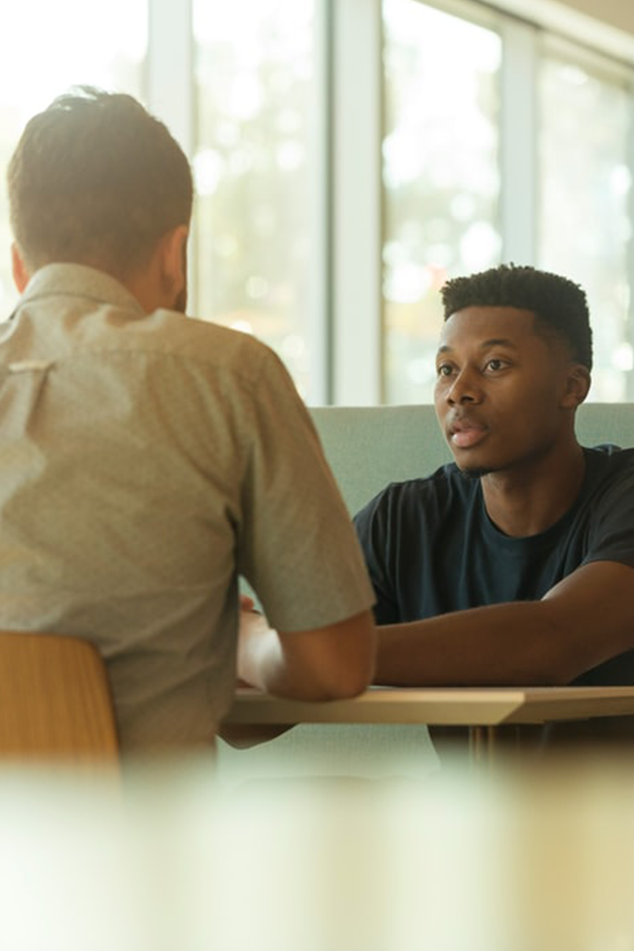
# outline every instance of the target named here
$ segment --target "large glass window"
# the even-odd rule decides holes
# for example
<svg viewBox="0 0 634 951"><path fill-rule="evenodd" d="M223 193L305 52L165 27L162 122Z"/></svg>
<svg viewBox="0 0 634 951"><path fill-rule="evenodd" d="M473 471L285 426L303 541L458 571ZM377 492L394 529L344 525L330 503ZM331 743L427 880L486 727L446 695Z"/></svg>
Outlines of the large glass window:
<svg viewBox="0 0 634 951"><path fill-rule="evenodd" d="M97 5L80 0L57 0L53 3L44 3L39 0L21 0L11 5L10 14L4 14L11 26L0 31L0 165L3 175L0 191L0 318L8 316L17 298L11 276L9 249L11 240L4 177L4 170L27 120L74 84L92 84L103 88L125 91L142 98L143 70L147 44L148 0L113 0Z"/></svg>
<svg viewBox="0 0 634 951"><path fill-rule="evenodd" d="M3 170L27 118L72 84L85 83L131 92L167 123L191 156L198 196L192 233L190 299L195 314L257 335L278 350L307 402L322 402L332 395L347 402L419 402L431 399L434 353L441 320L439 289L446 278L488 267L510 258L568 275L587 289L593 319L596 359L592 399L634 399L634 324L632 296L634 68L555 37L544 28L516 18L480 0L122 0L96 6L83 0L23 0L11 7L10 28L0 33L0 164ZM8 314L16 301L9 261L10 234L5 189L0 187L0 314ZM563 13L556 28L563 37L566 27Z"/></svg>
<svg viewBox="0 0 634 951"><path fill-rule="evenodd" d="M193 161L198 197L195 238L196 310L201 316L257 335L280 352L303 394L310 398L309 348L308 344L315 261L311 259L311 190L315 188L315 151L325 145L315 139L315 0L235 0L231 3L194 2L195 72L197 119L197 139Z"/></svg>
<svg viewBox="0 0 634 951"><path fill-rule="evenodd" d="M631 187L632 90L622 73L603 68L597 60L579 59L579 54L560 44L548 43L541 58L539 89L540 98L539 171L540 190L538 258L541 266L570 277L582 285L588 294L594 333L595 365L590 399L616 401L634 398L630 265L632 220Z"/></svg>
<svg viewBox="0 0 634 951"><path fill-rule="evenodd" d="M417 402L430 400L440 316L439 288L447 278L497 264L501 248L498 217L499 189L499 103L498 80L501 58L501 37L494 31L412 0L383 0L384 31L385 131L383 154L385 200L384 277L384 390L388 402Z"/></svg>

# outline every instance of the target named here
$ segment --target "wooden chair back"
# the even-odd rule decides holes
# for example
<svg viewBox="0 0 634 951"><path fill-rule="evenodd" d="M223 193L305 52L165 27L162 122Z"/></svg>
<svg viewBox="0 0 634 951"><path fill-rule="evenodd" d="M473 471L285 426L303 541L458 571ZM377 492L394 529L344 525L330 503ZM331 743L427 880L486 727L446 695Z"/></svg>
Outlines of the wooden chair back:
<svg viewBox="0 0 634 951"><path fill-rule="evenodd" d="M105 665L96 648L86 640L49 633L0 631L0 757L21 760L67 761L77 763L116 763L118 759L118 745L114 709Z"/></svg>

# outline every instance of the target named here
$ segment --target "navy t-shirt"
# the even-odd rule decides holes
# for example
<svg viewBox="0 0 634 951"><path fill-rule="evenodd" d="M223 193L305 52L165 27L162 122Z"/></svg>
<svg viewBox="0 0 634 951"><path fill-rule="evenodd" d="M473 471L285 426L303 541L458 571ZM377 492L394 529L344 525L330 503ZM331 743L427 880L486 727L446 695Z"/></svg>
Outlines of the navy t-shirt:
<svg viewBox="0 0 634 951"><path fill-rule="evenodd" d="M455 464L445 465L429 477L389 485L365 506L354 519L377 599L375 614L378 624L398 623L433 617L447 612L516 600L536 600L578 567L594 561L615 561L634 567L634 449L621 450L608 446L584 450L587 465L581 491L572 508L555 524L539 535L517 538L507 536L494 525L486 512L480 480L464 476ZM585 674L574 683L634 684L634 650Z"/></svg>

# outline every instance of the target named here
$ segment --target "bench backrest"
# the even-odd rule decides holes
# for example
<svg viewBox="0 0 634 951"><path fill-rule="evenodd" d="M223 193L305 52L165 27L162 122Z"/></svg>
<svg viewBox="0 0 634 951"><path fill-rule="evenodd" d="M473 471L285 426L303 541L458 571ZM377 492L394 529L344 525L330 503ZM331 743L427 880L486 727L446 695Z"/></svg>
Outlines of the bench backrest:
<svg viewBox="0 0 634 951"><path fill-rule="evenodd" d="M310 409L321 438L325 452L351 514L355 513L381 489L390 482L429 474L452 458L449 448L440 432L433 407L429 405L412 406L340 407L322 407ZM612 404L584 404L577 414L577 434L582 445L591 446L611 442L623 447L634 447L634 403Z"/></svg>

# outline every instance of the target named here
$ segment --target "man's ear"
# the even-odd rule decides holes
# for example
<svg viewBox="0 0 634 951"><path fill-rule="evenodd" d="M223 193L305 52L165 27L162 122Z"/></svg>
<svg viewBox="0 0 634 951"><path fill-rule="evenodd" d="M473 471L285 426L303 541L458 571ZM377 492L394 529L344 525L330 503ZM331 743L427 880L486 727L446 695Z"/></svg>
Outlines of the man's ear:
<svg viewBox="0 0 634 951"><path fill-rule="evenodd" d="M13 279L17 289L20 294L23 292L30 278L29 274L21 254L15 242L11 246L12 270Z"/></svg>
<svg viewBox="0 0 634 951"><path fill-rule="evenodd" d="M178 299L186 290L187 279L186 254L186 246L188 238L188 226L180 225L170 231L165 233L161 239L160 249L161 269L166 289L174 299Z"/></svg>
<svg viewBox="0 0 634 951"><path fill-rule="evenodd" d="M566 380L566 387L562 403L563 406L567 408L576 409L586 398L590 389L591 377L589 369L582 364L576 363L569 364Z"/></svg>

